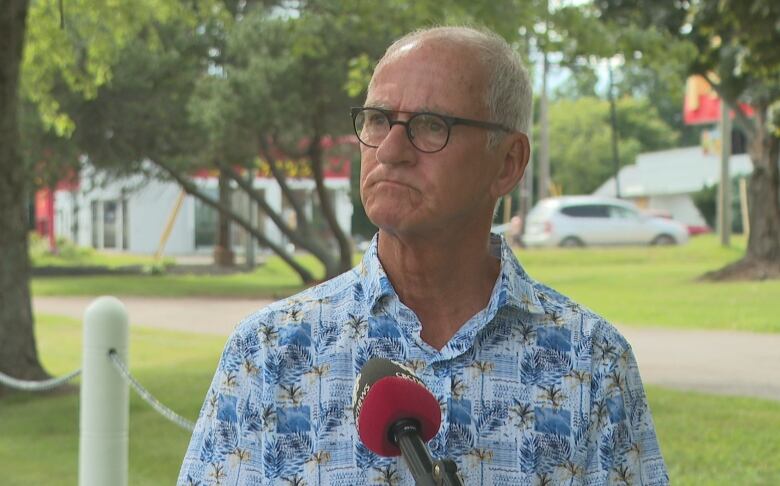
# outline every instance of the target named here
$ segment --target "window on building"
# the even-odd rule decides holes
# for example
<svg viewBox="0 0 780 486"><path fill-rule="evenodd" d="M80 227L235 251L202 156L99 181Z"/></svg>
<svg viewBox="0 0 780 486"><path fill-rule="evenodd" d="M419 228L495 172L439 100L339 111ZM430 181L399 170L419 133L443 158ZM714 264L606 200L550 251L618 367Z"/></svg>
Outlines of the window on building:
<svg viewBox="0 0 780 486"><path fill-rule="evenodd" d="M103 248L116 248L117 242L117 205L116 201L103 201Z"/></svg>
<svg viewBox="0 0 780 486"><path fill-rule="evenodd" d="M127 199L123 199L121 204L121 208L122 244L122 249L129 250L129 222L128 203Z"/></svg>
<svg viewBox="0 0 780 486"><path fill-rule="evenodd" d="M261 210L257 204L252 200L251 204L254 204L255 221L254 223L256 228L261 234L265 234L265 228L268 217L265 212ZM261 188L255 188L261 198L265 199L265 189ZM253 241L256 246L263 247L263 245L257 241Z"/></svg>
<svg viewBox="0 0 780 486"><path fill-rule="evenodd" d="M206 247L213 247L216 242L218 215L217 211L196 198L195 203L195 248ZM215 199L219 196L217 188L203 188L203 192L210 197Z"/></svg>
<svg viewBox="0 0 780 486"><path fill-rule="evenodd" d="M99 201L91 201L90 207L91 223L91 242L93 248L100 248L101 244L99 236L100 234Z"/></svg>

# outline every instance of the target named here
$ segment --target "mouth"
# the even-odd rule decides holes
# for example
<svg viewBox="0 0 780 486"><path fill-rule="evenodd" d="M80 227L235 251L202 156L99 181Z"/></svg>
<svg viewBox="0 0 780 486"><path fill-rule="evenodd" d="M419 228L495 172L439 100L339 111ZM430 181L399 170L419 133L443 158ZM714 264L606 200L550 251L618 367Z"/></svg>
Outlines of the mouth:
<svg viewBox="0 0 780 486"><path fill-rule="evenodd" d="M380 186L384 186L401 188L410 189L414 189L413 187L407 184L398 181L390 180L377 180L373 185L378 187Z"/></svg>

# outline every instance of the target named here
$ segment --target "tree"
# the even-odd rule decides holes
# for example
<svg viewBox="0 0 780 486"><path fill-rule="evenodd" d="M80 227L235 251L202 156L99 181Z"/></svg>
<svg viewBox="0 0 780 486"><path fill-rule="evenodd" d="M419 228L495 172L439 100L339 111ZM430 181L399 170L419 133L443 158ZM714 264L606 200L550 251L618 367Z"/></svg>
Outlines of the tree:
<svg viewBox="0 0 780 486"><path fill-rule="evenodd" d="M780 31L776 28L780 18L780 3L770 0L697 0L686 2L654 2L643 0L599 0L594 3L602 20L632 29L642 29L645 39L650 39L654 46L683 45L691 52L686 61L689 73L704 76L712 87L734 112L735 124L745 135L753 168L749 183L750 232L746 255L740 260L708 276L715 279L780 277L780 168L777 163L780 156L780 76ZM662 49L647 53L641 44L634 43L630 46L634 52L645 52L647 58L657 60L669 55ZM740 108L740 103L748 103L756 113L751 117Z"/></svg>
<svg viewBox="0 0 780 486"><path fill-rule="evenodd" d="M39 379L47 376L39 361L33 333L29 280L29 262L27 228L27 202L28 175L21 156L18 121L18 86L25 34L28 5L27 0L9 0L0 11L0 340L0 371L21 379ZM0 396L5 388L0 385Z"/></svg>
<svg viewBox="0 0 780 486"><path fill-rule="evenodd" d="M560 185L565 194L587 194L595 190L614 173L612 158L608 101L588 97L575 100L562 99L553 103L550 110L551 160L553 168L553 180ZM624 98L617 101L618 130L620 142L620 152L622 160L634 160L640 152L675 146L677 134L661 120L655 108L646 100Z"/></svg>
<svg viewBox="0 0 780 486"><path fill-rule="evenodd" d="M107 39L114 57L106 60L104 69L111 73L108 81L92 86L84 94L66 81L70 76L57 70L57 61L43 56L36 59L46 69L52 70L43 79L54 78L40 88L43 95L30 95L47 101L36 103L42 119L48 120L51 131L58 133L68 148L86 156L90 163L99 169L119 175L142 171L144 161L151 160L164 167L203 167L208 154L207 135L190 120L189 105L199 77L210 68L212 43L210 32L214 26L231 21L226 11L237 6L226 1L228 9L220 7L224 4L202 5L202 9L183 10L179 15L162 19L142 19L144 23L135 28L143 30L144 35L127 36L122 47L117 47L112 39ZM204 196L205 202L241 225L263 243L274 248L254 226L222 201ZM307 283L314 279L311 275L280 248L275 247ZM182 179L183 186L199 194L196 185ZM73 27L73 37L86 34L78 30L83 24ZM46 116L47 106L56 106L56 114ZM229 159L235 151L225 151L221 156ZM123 33L129 29L123 24L118 30Z"/></svg>
<svg viewBox="0 0 780 486"><path fill-rule="evenodd" d="M22 153L19 135L19 104L20 92L33 103L40 114L44 127L60 135L72 133L72 120L62 113L56 99L54 86L66 86L73 92L88 98L93 97L96 88L110 80L112 62L120 49L151 23L184 18L177 1L145 0L143 5L98 1L70 6L65 11L73 17L63 18L49 2L35 2L29 8L26 0L8 0L0 12L0 371L24 379L38 379L47 376L38 359L34 335L29 283L27 203L36 169Z"/></svg>
<svg viewBox="0 0 780 486"><path fill-rule="evenodd" d="M216 49L219 53L214 74L201 77L190 105L190 115L208 137L209 159L260 207L286 237L298 247L307 250L324 264L327 279L351 268L352 247L349 239L336 220L335 210L324 181L327 160L325 150L336 135L348 134L350 130L344 107L354 103L345 91L349 61L359 53L360 30L358 22L341 20L343 11L315 11L323 3L313 2L300 8L296 16L276 18L263 8L247 9L225 34L226 41ZM296 226L291 225L267 204L261 195L248 184L236 166L249 170L264 169L274 177L295 213ZM314 180L316 189L313 195L334 244L330 245L316 230L302 202L292 191L284 165L302 171ZM156 161L177 180L187 176L181 169L161 161ZM300 275L306 283L312 280L311 275ZM258 154L262 162L258 168ZM287 251L280 247L277 253Z"/></svg>
<svg viewBox="0 0 780 486"><path fill-rule="evenodd" d="M112 81L96 88L92 98L86 100L49 85L54 102L69 122L71 142L96 165L116 171L138 171L139 161L150 160L190 193L244 229L283 258L307 284L316 279L281 246L269 241L255 225L229 207L224 198L212 198L191 181L188 175L197 168L219 169L223 181L230 179L256 203L294 244L310 251L325 264L327 278L351 267L352 249L347 237L336 223L333 208L324 185L323 170L330 133L346 133L350 130L344 107L350 104L346 93L349 53L363 52L371 45L377 52L383 40L358 39L349 29L359 25L359 17L348 17L345 10L312 14L302 2L300 15L278 16L273 9L242 2L202 17L196 30L188 23L175 22L148 26L148 35L136 38L119 51L112 67ZM338 251L334 253L314 231L302 203L291 192L283 166L288 161L315 178L320 209L337 241ZM263 156L265 166L277 180L297 214L298 228L290 227L245 180L240 168L256 170L258 154ZM322 48L321 38L333 38L326 49ZM337 30L339 16L350 21ZM319 7L333 2L311 2Z"/></svg>
<svg viewBox="0 0 780 486"><path fill-rule="evenodd" d="M28 11L30 20L26 25L27 1L11 0L0 14L1 51L0 106L0 249L3 263L0 267L0 369L23 378L44 375L36 357L31 310L24 202L34 176L33 163L45 159L53 175L61 164L77 166L74 153L86 155L92 165L119 173L144 170L143 162L150 159L191 192L198 192L186 176L188 169L200 166L218 167L232 179L231 170L252 165L260 147L272 155L274 146L308 162L315 177L322 167L327 134L351 132L344 102L360 99L372 67L390 41L414 27L439 23L479 22L494 29L519 46L518 26L532 26L535 16L525 2L417 1L391 0L381 6L357 0L249 1L236 0L185 2L161 0L65 2L60 10L51 2L34 2ZM46 143L47 154L29 136L24 158L20 156L17 111L19 69L23 41L25 45L21 89L29 119L25 131L42 141L57 136L57 143ZM328 276L351 264L350 246L344 235L337 235L338 252L327 251ZM230 217L260 241L274 248L253 225L212 197L203 200ZM210 113L226 117L224 123L195 117L200 97L220 101L220 96L241 96L218 103ZM313 277L282 249L275 248L307 283ZM321 183L317 184L325 220L334 221ZM246 43L256 38L259 44L231 45L243 38ZM220 69L228 69L228 78L219 77ZM265 29L254 33L253 26Z"/></svg>
<svg viewBox="0 0 780 486"><path fill-rule="evenodd" d="M660 65L654 65L650 67L641 63L642 59L637 59L626 63L620 71L620 80L616 86L619 95L633 96L654 101L653 105L662 120L680 135L679 146L691 146L700 144L700 137L701 127L684 124L681 107L683 107L686 76L686 66L680 62L668 61Z"/></svg>
<svg viewBox="0 0 780 486"><path fill-rule="evenodd" d="M214 67L198 83L190 105L191 117L208 139L207 159L252 199L290 241L309 252L323 263L327 279L352 267L352 249L349 239L337 223L334 209L322 178L328 158L325 152L338 136L345 135L352 139L346 107L358 104L372 66L393 39L430 18L441 18L445 15L438 3L385 2L381 20L375 17L375 7L359 1L318 0L299 3L285 16L260 7L246 8L231 23L225 23L212 48ZM289 224L266 204L261 195L254 191L237 168L256 171L260 155L260 167L272 175L295 213L296 226ZM293 194L282 166L286 157L315 180L314 200L320 209L310 218L302 203ZM465 4L446 13L451 18L481 16L497 21L510 11L517 14L517 4L503 4L494 10ZM160 159L152 159L189 192L204 201L206 196L187 180L187 166L178 167ZM318 215L329 230L330 242L316 230L314 220ZM294 261L282 247L273 249L289 262ZM311 282L311 276L297 269L304 282ZM509 32L508 24L497 23Z"/></svg>
<svg viewBox="0 0 780 486"><path fill-rule="evenodd" d="M594 68L588 64L575 64L570 66L571 74L566 80L554 90L553 97L554 100L561 99L570 99L574 100L587 97L593 98L597 97L596 89L598 82L598 74Z"/></svg>

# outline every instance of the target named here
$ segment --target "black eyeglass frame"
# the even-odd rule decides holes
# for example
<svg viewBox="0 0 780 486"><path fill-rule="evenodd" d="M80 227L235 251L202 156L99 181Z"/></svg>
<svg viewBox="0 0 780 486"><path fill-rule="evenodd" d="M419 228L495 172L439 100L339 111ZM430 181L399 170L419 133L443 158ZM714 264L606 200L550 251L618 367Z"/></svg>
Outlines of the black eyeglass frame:
<svg viewBox="0 0 780 486"><path fill-rule="evenodd" d="M351 107L351 114L353 122L353 129L360 142L369 147L376 148L380 145L372 145L363 141L359 135L356 123L358 114L369 109L383 113L387 118L389 125L388 134L394 125L403 125L410 143L419 151L425 153L435 153L444 149L448 144L453 126L460 125L470 126L492 130L496 130L511 133L516 131L501 124L471 119L452 116L431 112L415 112L391 110L375 107L362 107ZM411 122L415 117L423 115L435 116L443 120L448 128L447 133L447 137L441 148L436 150L428 151L421 149L414 143L411 131ZM411 115L407 121L393 120L392 115L402 114Z"/></svg>

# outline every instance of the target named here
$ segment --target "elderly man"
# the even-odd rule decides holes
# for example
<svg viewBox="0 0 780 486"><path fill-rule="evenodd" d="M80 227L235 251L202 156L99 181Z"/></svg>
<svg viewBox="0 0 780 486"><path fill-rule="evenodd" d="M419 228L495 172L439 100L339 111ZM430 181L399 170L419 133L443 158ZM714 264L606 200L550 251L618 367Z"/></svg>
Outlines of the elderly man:
<svg viewBox="0 0 780 486"><path fill-rule="evenodd" d="M374 72L364 106L351 111L361 148L361 195L367 214L380 229L359 266L337 278L265 308L242 322L230 337L199 418L179 478L179 484L306 484L311 485L414 484L409 470L401 460L376 456L360 442L351 413L354 378L370 357L385 357L411 367L438 399L443 416L441 429L429 444L433 457L455 459L465 484L668 484L668 479L632 350L615 328L595 314L529 278L504 240L489 233L496 201L513 189L521 178L529 158L527 131L531 109L531 91L527 74L506 42L493 34L465 28L436 28L411 33L390 46Z"/></svg>

